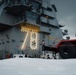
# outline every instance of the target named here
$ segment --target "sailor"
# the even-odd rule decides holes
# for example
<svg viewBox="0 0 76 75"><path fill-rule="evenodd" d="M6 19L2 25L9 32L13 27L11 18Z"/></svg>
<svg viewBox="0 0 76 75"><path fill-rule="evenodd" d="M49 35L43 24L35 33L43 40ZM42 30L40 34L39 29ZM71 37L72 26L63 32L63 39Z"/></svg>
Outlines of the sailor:
<svg viewBox="0 0 76 75"><path fill-rule="evenodd" d="M45 40L42 41L42 45L43 57L45 54L45 48L44 50L45 44Z"/></svg>

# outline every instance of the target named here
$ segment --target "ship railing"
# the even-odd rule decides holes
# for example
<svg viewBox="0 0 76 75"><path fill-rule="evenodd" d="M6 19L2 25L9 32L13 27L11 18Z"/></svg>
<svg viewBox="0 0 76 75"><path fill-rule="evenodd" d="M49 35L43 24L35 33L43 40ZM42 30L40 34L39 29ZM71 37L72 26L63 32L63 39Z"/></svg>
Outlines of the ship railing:
<svg viewBox="0 0 76 75"><path fill-rule="evenodd" d="M19 5L29 5L30 7L30 2L27 0L9 0L6 2L6 6L10 6Z"/></svg>

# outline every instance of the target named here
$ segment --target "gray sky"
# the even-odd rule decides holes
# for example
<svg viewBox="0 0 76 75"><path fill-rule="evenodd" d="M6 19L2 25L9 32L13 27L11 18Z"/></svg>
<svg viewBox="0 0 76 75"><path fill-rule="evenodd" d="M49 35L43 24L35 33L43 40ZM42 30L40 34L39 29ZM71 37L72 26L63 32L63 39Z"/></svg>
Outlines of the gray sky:
<svg viewBox="0 0 76 75"><path fill-rule="evenodd" d="M75 36L76 32L76 0L51 0L52 3L56 5L58 11L57 14L57 18L60 24L64 25L66 26L62 29L68 29L69 31L69 37L70 35L71 39L76 38Z"/></svg>

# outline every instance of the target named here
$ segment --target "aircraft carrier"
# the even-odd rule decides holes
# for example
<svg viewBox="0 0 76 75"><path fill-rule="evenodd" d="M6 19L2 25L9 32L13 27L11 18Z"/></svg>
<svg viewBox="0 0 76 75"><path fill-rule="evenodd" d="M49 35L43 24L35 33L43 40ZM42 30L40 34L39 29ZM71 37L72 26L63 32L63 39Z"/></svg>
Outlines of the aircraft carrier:
<svg viewBox="0 0 76 75"><path fill-rule="evenodd" d="M51 3L51 0L0 0L0 56L2 57L9 53L16 54L22 54L20 53L26 54L32 57L40 57L38 56L42 55L43 51L42 49L42 45L45 44L45 46L51 47L55 47L62 38L63 36L62 29L59 29L63 26L59 24L57 19L56 16L57 9L55 5ZM45 52L47 52L46 50Z"/></svg>

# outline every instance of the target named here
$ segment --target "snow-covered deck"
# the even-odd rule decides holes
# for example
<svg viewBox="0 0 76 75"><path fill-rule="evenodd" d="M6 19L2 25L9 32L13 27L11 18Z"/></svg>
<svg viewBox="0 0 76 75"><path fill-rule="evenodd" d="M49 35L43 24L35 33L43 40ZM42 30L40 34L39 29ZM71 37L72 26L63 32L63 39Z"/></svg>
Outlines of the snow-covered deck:
<svg viewBox="0 0 76 75"><path fill-rule="evenodd" d="M60 60L48 59L39 59L33 58L35 59L31 58L12 58L14 59L10 59L0 60L0 75L76 75L76 60L74 59L69 59L65 60L59 59Z"/></svg>

